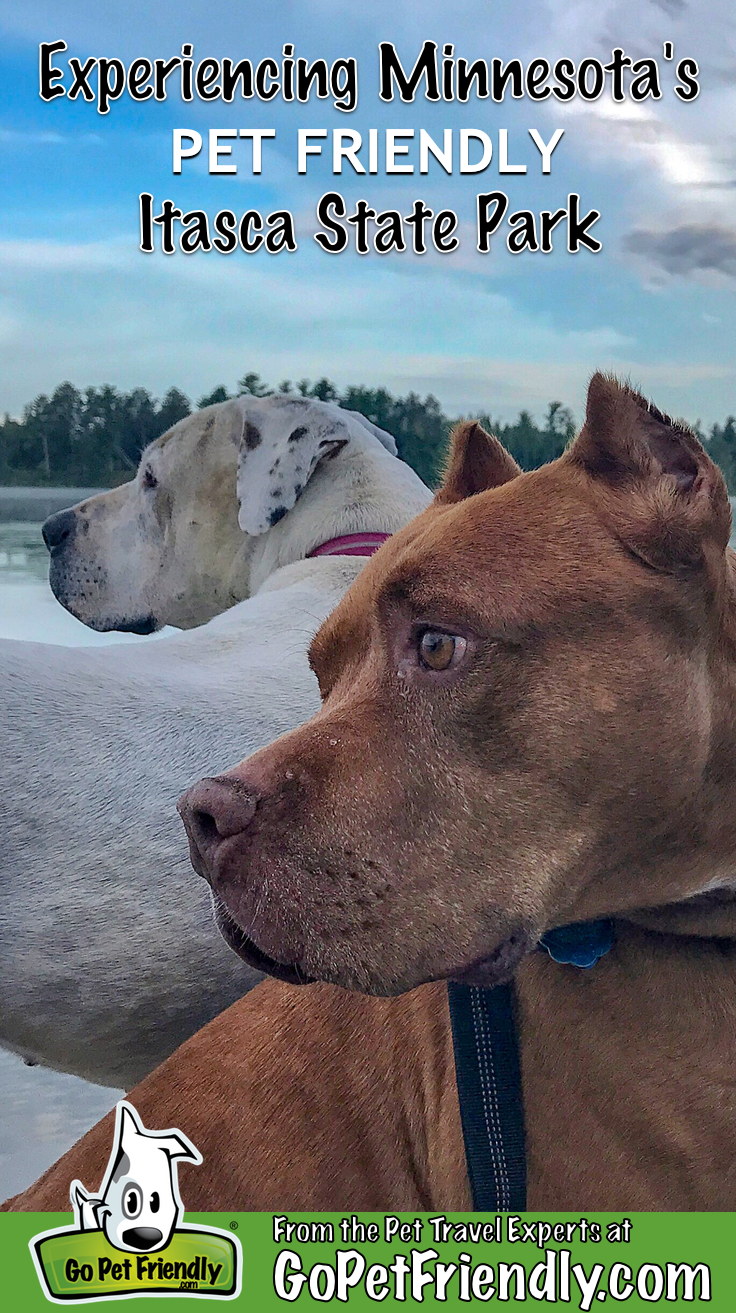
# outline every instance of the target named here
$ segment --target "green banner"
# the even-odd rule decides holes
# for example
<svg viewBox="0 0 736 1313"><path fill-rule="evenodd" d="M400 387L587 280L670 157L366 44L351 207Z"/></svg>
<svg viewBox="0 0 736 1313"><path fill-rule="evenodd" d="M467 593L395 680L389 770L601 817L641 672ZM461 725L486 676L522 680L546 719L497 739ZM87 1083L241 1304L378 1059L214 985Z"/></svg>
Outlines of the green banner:
<svg viewBox="0 0 736 1313"><path fill-rule="evenodd" d="M736 1307L736 1214L574 1214L503 1216L440 1214L188 1214L188 1225L177 1228L165 1250L145 1256L128 1254L109 1245L101 1231L42 1234L70 1224L68 1214L5 1214L0 1217L0 1307L25 1313L48 1308L48 1299L65 1303L163 1297L180 1302L204 1298L230 1299L234 1305L263 1313L293 1305L307 1309L327 1303L363 1310L400 1304L465 1308L469 1305L554 1305L586 1313L612 1301L636 1310L655 1304L709 1305L709 1309L732 1313Z"/></svg>
<svg viewBox="0 0 736 1313"><path fill-rule="evenodd" d="M102 1231L69 1231L36 1239L31 1243L38 1273L49 1295L55 1300L72 1303L121 1295L190 1292L203 1292L212 1297L230 1297L236 1294L239 1256L234 1239L188 1226L174 1232L165 1250L151 1255L126 1253L113 1248Z"/></svg>

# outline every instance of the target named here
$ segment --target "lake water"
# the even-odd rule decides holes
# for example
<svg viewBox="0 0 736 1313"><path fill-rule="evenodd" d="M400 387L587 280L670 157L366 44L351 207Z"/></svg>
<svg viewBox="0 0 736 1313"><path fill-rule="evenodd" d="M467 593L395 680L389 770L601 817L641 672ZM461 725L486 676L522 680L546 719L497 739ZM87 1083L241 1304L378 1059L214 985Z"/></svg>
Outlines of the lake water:
<svg viewBox="0 0 736 1313"><path fill-rule="evenodd" d="M62 1154L115 1103L121 1092L95 1086L76 1078L39 1067L27 1068L19 1058L0 1050L0 1200L25 1187ZM48 557L41 536L39 521L0 521L0 636L74 646L126 641L156 641L132 636L96 634L74 619L55 600L47 583ZM11 513L3 502L0 488L0 512ZM736 534L730 540L736 549Z"/></svg>
<svg viewBox="0 0 736 1313"><path fill-rule="evenodd" d="M113 1105L121 1093L39 1067L26 1067L20 1059L0 1048L0 1200L27 1186L66 1150ZM38 641L69 646L144 641L133 636L96 633L86 628L59 605L48 587L48 555L43 542L38 521L0 519L0 637ZM34 510L35 498L12 506L0 491L0 515ZM59 508L38 497L38 515Z"/></svg>

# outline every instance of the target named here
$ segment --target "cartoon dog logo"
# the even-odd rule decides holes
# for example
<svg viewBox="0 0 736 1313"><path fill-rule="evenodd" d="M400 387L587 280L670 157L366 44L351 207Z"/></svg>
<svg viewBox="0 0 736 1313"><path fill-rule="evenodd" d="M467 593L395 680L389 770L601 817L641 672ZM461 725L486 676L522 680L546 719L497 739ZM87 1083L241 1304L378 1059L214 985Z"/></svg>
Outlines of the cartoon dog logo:
<svg viewBox="0 0 736 1313"><path fill-rule="evenodd" d="M102 1230L112 1246L122 1251L152 1253L166 1247L184 1212L178 1188L177 1165L180 1160L200 1165L202 1158L196 1147L179 1130L149 1131L144 1127L135 1108L125 1101L118 1102L113 1149L99 1194L90 1194L78 1179L72 1182L70 1192L76 1226L79 1231Z"/></svg>
<svg viewBox="0 0 736 1313"><path fill-rule="evenodd" d="M242 1286L242 1249L239 1238L217 1227L186 1224L178 1184L178 1162L183 1161L199 1165L203 1157L189 1139L178 1129L153 1131L146 1128L132 1104L122 1100L117 1105L112 1149L98 1194L89 1192L79 1179L71 1182L70 1193L74 1214L74 1223L33 1236L28 1244L45 1298L54 1304L88 1303L152 1295L233 1300L239 1297Z"/></svg>

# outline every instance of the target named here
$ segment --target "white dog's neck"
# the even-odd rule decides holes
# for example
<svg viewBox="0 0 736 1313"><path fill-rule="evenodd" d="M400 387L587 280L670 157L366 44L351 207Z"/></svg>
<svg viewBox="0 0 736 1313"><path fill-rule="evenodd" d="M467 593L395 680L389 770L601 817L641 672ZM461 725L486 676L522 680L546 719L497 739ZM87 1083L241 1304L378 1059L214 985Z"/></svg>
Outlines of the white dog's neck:
<svg viewBox="0 0 736 1313"><path fill-rule="evenodd" d="M352 438L343 450L316 470L307 487L287 516L264 534L250 540L248 594L253 596L276 570L306 558L317 546L336 537L362 532L394 533L429 504L432 495L410 467L390 454L378 440L366 433L365 438Z"/></svg>

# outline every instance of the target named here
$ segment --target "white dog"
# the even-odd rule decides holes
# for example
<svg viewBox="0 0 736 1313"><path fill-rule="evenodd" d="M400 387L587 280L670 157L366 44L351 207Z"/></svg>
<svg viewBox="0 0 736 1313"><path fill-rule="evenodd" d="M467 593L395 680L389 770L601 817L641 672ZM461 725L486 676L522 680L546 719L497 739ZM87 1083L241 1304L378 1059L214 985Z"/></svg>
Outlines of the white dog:
<svg viewBox="0 0 736 1313"><path fill-rule="evenodd" d="M187 1137L177 1130L146 1131L135 1108L124 1100L117 1104L114 1140L107 1170L98 1195L90 1194L78 1179L71 1183L70 1194L77 1228L81 1231L102 1230L110 1243L117 1249L129 1252L155 1252L166 1247L183 1215L183 1207L178 1189L177 1166L180 1160L199 1165L202 1161L200 1153Z"/></svg>
<svg viewBox="0 0 736 1313"><path fill-rule="evenodd" d="M328 403L284 396L242 397L203 409L181 421L144 451L135 480L50 517L42 529L51 554L50 583L55 595L69 611L93 629L149 633L167 623L184 629L198 626L256 592L273 570L300 559L329 538L365 531L390 531L405 519L405 502L413 504L426 493L408 465L386 460L385 450L396 456L394 439L362 416ZM299 514L278 525L299 500Z"/></svg>
<svg viewBox="0 0 736 1313"><path fill-rule="evenodd" d="M411 469L396 458L391 437L331 404L278 397L243 397L192 415L146 449L134 481L52 518L46 525L55 593L73 613L95 628L155 629L165 624L195 625L227 607L232 608L193 632L140 644L75 649L9 641L0 644L0 724L5 786L0 795L0 825L3 838L0 883L0 1042L25 1057L109 1085L129 1087L260 978L227 949L214 925L204 884L193 877L174 802L191 780L217 773L312 715L319 703L317 685L305 659L309 640L364 564L364 557L308 554L333 538L394 532L427 505L431 495Z"/></svg>

